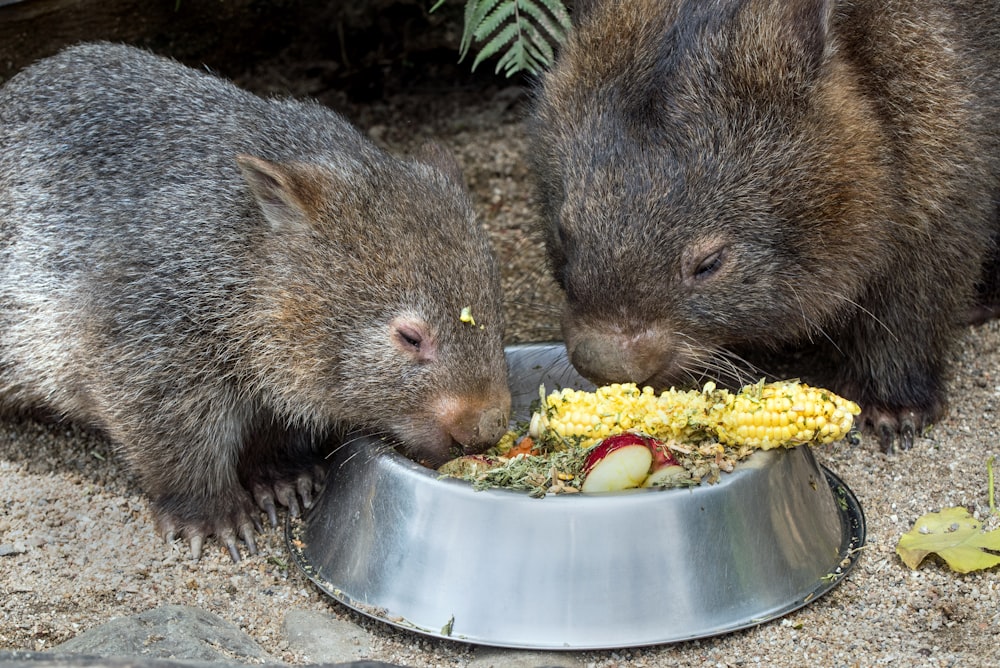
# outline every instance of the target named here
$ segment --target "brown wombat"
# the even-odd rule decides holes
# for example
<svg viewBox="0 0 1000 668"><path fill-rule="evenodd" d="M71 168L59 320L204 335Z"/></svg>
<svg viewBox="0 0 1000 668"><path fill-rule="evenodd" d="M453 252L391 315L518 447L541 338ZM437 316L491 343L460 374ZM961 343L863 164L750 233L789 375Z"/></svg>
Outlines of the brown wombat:
<svg viewBox="0 0 1000 668"><path fill-rule="evenodd" d="M661 386L696 383L710 375L750 381L776 353L793 353L795 375L838 391L863 405L862 425L876 433L885 450L900 438L903 448L944 410L943 386L950 346L964 318L973 310L977 285L995 294L996 278L983 272L999 230L997 208L1000 183L1000 3L996 0L857 0L722 0L600 0L579 5L578 23L551 71L543 77L532 119L533 151L551 263L569 301L562 326L572 363L595 382L627 380Z"/></svg>
<svg viewBox="0 0 1000 668"><path fill-rule="evenodd" d="M17 408L42 406L63 417L99 427L118 443L152 498L161 529L167 536L185 535L197 557L205 536L217 534L238 560L237 537L254 553L255 502L275 520L274 499L297 510L296 493L309 505L323 439L341 428L362 429L398 442L414 457L438 465L458 443L471 452L489 447L506 429L509 409L498 267L453 161L440 150L428 152L427 162L398 159L378 149L338 115L315 103L258 98L218 78L130 47L97 43L72 48L23 70L0 89L0 404Z"/></svg>

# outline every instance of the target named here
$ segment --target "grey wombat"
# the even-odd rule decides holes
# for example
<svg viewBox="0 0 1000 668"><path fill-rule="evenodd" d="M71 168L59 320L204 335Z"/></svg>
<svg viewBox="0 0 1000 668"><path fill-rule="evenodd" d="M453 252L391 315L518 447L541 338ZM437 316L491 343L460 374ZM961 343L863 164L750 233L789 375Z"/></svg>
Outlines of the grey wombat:
<svg viewBox="0 0 1000 668"><path fill-rule="evenodd" d="M274 499L297 510L296 492L309 505L320 443L334 428L360 428L396 439L416 458L441 463L456 443L473 452L493 444L506 429L509 406L498 268L453 161L441 151L428 151L427 163L398 159L378 149L339 116L315 103L260 99L218 78L127 46L97 44L74 47L21 71L0 90L0 404L16 408L39 406L102 429L120 445L152 500L164 535L185 535L197 557L206 536L217 534L238 560L237 537L254 552L255 500L275 521ZM475 325L459 316L469 306Z"/></svg>
<svg viewBox="0 0 1000 668"><path fill-rule="evenodd" d="M949 350L959 326L974 309L977 286L997 299L995 239L1000 175L1000 1L862 0L854 3L825 0L610 0L581 3L577 26L541 86L532 120L535 164L551 262L569 301L562 325L572 362L583 374L599 382L628 380L662 386L697 383L709 374L746 382L777 352L795 354L797 375L855 399L864 407L861 421L889 451L898 439L908 448L917 432L942 415ZM979 313L992 314L997 304L985 303Z"/></svg>

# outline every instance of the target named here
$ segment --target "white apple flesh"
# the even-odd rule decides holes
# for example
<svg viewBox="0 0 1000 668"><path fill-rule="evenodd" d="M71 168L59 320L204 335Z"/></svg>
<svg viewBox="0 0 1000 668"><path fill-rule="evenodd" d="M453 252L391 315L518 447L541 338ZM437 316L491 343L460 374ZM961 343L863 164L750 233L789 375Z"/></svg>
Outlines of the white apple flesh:
<svg viewBox="0 0 1000 668"><path fill-rule="evenodd" d="M583 467L585 477L580 490L586 493L617 491L641 486L649 474L653 461L653 452L647 440L635 434L627 433L609 437L598 444L589 452Z"/></svg>

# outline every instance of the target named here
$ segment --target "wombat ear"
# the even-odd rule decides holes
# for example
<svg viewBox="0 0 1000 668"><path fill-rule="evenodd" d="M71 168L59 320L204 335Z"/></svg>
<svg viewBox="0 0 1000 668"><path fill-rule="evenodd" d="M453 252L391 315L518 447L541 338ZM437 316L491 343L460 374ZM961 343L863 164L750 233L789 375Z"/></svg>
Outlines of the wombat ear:
<svg viewBox="0 0 1000 668"><path fill-rule="evenodd" d="M427 165L434 167L442 172L451 180L458 184L464 184L464 175L460 165L452 152L437 142L430 141L423 144L414 155L415 159Z"/></svg>
<svg viewBox="0 0 1000 668"><path fill-rule="evenodd" d="M292 166L272 162L253 156L243 154L237 156L236 161L246 180L265 217L274 229L302 229L310 226L308 213L311 209L308 203L315 200L315 181Z"/></svg>

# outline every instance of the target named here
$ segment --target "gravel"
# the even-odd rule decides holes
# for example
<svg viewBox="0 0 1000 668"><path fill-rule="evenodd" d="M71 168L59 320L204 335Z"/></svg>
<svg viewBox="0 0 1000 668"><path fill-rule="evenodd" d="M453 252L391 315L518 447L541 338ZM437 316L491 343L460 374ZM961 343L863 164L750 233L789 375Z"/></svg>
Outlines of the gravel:
<svg viewBox="0 0 1000 668"><path fill-rule="evenodd" d="M362 628L370 640L363 657L410 666L470 666L505 665L496 650L418 636L368 619L329 600L290 564L280 530L267 530L258 540L260 554L234 565L219 545L210 542L200 563L191 561L183 544L166 545L156 534L145 497L111 445L100 437L69 425L49 425L26 417L0 420L0 649L46 650L108 620L165 605L197 606L235 624L273 657L292 664L316 660L289 645L281 631L286 614L324 613ZM910 450L890 456L882 454L872 439L818 448L815 455L856 493L867 517L868 542L855 570L828 595L780 620L721 637L664 646L573 654L571 664L591 667L692 666L983 666L1000 664L1000 573L997 569L965 575L953 573L933 558L912 572L895 555L895 543L922 513L963 505L993 528L998 524L988 505L986 459L998 454L997 406L1000 393L1000 321L969 330L957 352L949 415ZM524 155L528 149L523 137L524 92L516 87L480 91L430 90L358 107L331 95L324 100L348 115L386 147L406 153L428 138L440 141L456 152L505 267L510 341L557 339L559 292L545 273L541 243L529 231L535 218ZM266 90L266 80L256 80L255 87ZM533 665L548 662L543 653Z"/></svg>

